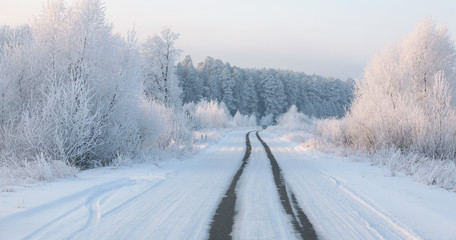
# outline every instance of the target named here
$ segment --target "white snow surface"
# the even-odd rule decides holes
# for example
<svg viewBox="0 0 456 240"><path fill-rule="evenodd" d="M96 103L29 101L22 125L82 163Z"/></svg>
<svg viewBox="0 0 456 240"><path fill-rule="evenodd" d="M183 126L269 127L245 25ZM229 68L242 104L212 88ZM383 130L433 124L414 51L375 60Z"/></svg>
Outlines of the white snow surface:
<svg viewBox="0 0 456 240"><path fill-rule="evenodd" d="M172 160L156 165L146 164L117 168L110 167L84 171L76 178L61 179L34 185L26 188L13 187L10 191L0 192L0 239L207 239L211 221L216 208L241 163L245 148L245 135L248 130L235 130L224 134L218 143L211 145L189 160ZM354 162L350 159L333 153L321 153L282 139L265 130L259 133L270 147L282 170L288 188L294 192L301 208L305 211L321 239L456 239L456 193L413 182L408 176L389 177L384 169L370 165L366 162ZM236 239L297 239L289 218L280 205L277 191L274 184L270 164L262 147L255 134L251 134L252 153L249 162L244 170L237 187L238 200L236 204L237 212L232 235Z"/></svg>

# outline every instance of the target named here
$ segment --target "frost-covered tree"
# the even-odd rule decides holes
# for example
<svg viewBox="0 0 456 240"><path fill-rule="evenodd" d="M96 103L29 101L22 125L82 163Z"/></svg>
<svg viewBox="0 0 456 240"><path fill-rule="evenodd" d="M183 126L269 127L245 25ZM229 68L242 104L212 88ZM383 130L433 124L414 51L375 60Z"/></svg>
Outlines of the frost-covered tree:
<svg viewBox="0 0 456 240"><path fill-rule="evenodd" d="M432 157L455 157L454 144L456 139L448 136L456 133L456 126L454 122L454 109L449 105L450 98L454 99L451 88L456 80L454 70L456 66L456 54L454 44L445 28L437 28L432 20L424 19L410 35L399 43L386 49L374 58L366 68L362 81L357 82L355 92L355 98L347 118L347 135L350 136L349 142L361 148L369 149L387 146L393 146L405 151L414 150ZM440 130L445 124L445 134Z"/></svg>
<svg viewBox="0 0 456 240"><path fill-rule="evenodd" d="M280 78L283 83L284 87L284 92L285 90L286 96L287 106L292 106L296 104L298 99L299 85L299 81L297 81L294 75L291 71L285 71L280 74Z"/></svg>
<svg viewBox="0 0 456 240"><path fill-rule="evenodd" d="M174 71L177 50L172 46L178 35L165 30L157 43L158 55L143 55L134 30L129 32L125 38L113 33L113 25L106 20L104 4L99 0L76 0L69 4L62 0L53 0L46 3L41 12L30 25L13 28L5 26L0 28L0 164L2 168L7 167L19 168L39 164L62 166L69 165L85 168L94 167L108 163L119 156L133 156L158 151L181 151L191 146L191 136L188 117L180 107L178 83ZM150 95L146 97L144 89L145 70L157 69L161 71L150 72L164 79L163 89L153 93L164 97L162 102L150 100ZM201 92L202 84L198 88Z"/></svg>
<svg viewBox="0 0 456 240"><path fill-rule="evenodd" d="M84 168L98 165L113 158L119 153L133 152L132 144L138 145L137 129L134 122L134 101L137 97L140 85L136 59L138 59L137 50L130 41L125 41L112 33L112 25L105 20L103 3L96 0L78 0L70 7L62 1L50 1L44 7L41 13L34 21L30 29L30 40L23 44L15 44L4 59L8 64L2 73L5 90L16 95L14 99L4 94L3 110L7 118L3 119L2 128L9 131L3 131L0 148L21 160L32 160L39 155L49 159L62 160L74 165Z"/></svg>
<svg viewBox="0 0 456 240"><path fill-rule="evenodd" d="M122 67L125 74L125 54L126 48L119 36L112 33L112 25L105 19L105 9L103 3L97 0L81 0L75 2L69 13L68 45L65 49L69 52L57 62L68 63L67 71L69 75L68 84L79 82L88 89L91 100L91 111L95 115L95 124L91 130L93 142L91 153L86 158L110 159L115 155L124 143L131 141L130 134L121 131L130 131L130 129L121 129L129 124L121 125L117 122L119 114L129 114L119 108L125 104L121 96L129 91L125 86L136 86L130 80L136 80L122 77ZM74 99L77 108L79 105L79 96ZM79 138L76 136L69 136L65 139ZM51 38L56 35L48 34ZM126 85L123 80L129 81ZM87 164L85 159L83 165Z"/></svg>
<svg viewBox="0 0 456 240"><path fill-rule="evenodd" d="M238 93L238 105L239 111L243 114L258 114L257 105L258 105L257 92L255 89L255 83L252 77L251 76L243 77L246 77L242 80L238 82L239 86L237 91Z"/></svg>
<svg viewBox="0 0 456 240"><path fill-rule="evenodd" d="M231 72L229 64L228 66L224 67L221 73L220 79L222 87L222 100L232 115L236 112L237 107L236 106L236 100L234 97L234 90L236 83L234 78Z"/></svg>
<svg viewBox="0 0 456 240"><path fill-rule="evenodd" d="M188 58L184 59L182 63L178 64L180 70L177 72L182 86L184 83L188 84L183 91L183 96L193 96L192 100L185 100L198 102L200 99L224 101L229 109L232 115L237 111L245 115L254 114L261 117L268 114L265 103L269 104L270 111L274 105L277 113L282 113L294 103L300 110L311 116L323 118L332 116L341 117L345 114L345 110L351 102L353 90L353 82L346 81L301 73L271 69L242 69L212 58L213 57L207 57L204 62L199 64L196 73L197 79L201 79L204 89L200 97L196 97L198 89L193 89L192 86L199 86L199 83L192 84L193 77L189 77L188 71L183 67L184 63L188 61ZM278 87L278 93L271 89L267 89L266 83L273 88L275 83ZM281 93L276 103L270 102L279 93ZM273 76L273 83L266 79L269 75ZM286 97L282 102L282 95ZM322 104L325 100L328 103Z"/></svg>
<svg viewBox="0 0 456 240"><path fill-rule="evenodd" d="M169 29L164 29L160 35L156 35L147 39L143 46L144 68L144 92L149 99L158 101L163 103L167 106L179 106L181 103L180 94L181 96L181 89L179 88L177 76L175 74L175 65L181 50L176 49L174 45L179 36L179 34L173 32Z"/></svg>
<svg viewBox="0 0 456 240"><path fill-rule="evenodd" d="M223 69L223 63L219 60L215 60L211 57L207 57L204 62L199 63L197 69L201 80L202 80L205 87L204 90L204 98L214 100L221 101L222 97L222 92L220 80L221 73Z"/></svg>
<svg viewBox="0 0 456 240"><path fill-rule="evenodd" d="M29 31L23 34L17 34L22 32L21 28L14 29L7 27L2 27L2 42L0 42L0 84L2 111L2 122L5 122L7 117L17 119L26 106L32 95L31 95L29 86L37 86L36 82L31 79L30 76L37 63L30 59L30 55L34 55L35 51L32 44L32 37Z"/></svg>
<svg viewBox="0 0 456 240"><path fill-rule="evenodd" d="M454 80L456 72L454 67L456 63L455 56L455 51L453 41L444 26L436 27L435 23L429 19L422 20L417 28L401 43L399 56L400 60L399 64L401 65L400 70L404 77L408 79L410 85L412 83L418 98L426 97L427 93L432 91L433 86L434 76L438 71L443 71L450 81Z"/></svg>
<svg viewBox="0 0 456 240"><path fill-rule="evenodd" d="M178 63L176 69L176 75L178 76L181 89L182 89L182 99L183 103L193 102L197 102L203 98L204 89L202 79L198 75L196 69L194 68L192 60L190 56L186 56L183 61Z"/></svg>
<svg viewBox="0 0 456 240"><path fill-rule="evenodd" d="M277 78L276 78L271 71L270 73L265 75L263 79L262 84L263 88L260 94L262 97L265 111L265 115L272 114L274 120L280 113L284 112L283 111L286 106L286 98L282 82Z"/></svg>

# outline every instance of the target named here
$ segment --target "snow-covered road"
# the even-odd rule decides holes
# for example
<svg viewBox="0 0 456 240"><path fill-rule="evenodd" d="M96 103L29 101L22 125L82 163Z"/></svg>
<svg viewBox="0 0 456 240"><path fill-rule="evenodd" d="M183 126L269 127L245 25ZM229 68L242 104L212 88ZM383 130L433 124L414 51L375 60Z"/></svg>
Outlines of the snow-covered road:
<svg viewBox="0 0 456 240"><path fill-rule="evenodd" d="M214 212L221 198L235 171L239 167L245 148L245 131L236 131L229 134L216 145L206 150L195 159L188 160L160 169L150 169L150 172L137 170L136 175L121 174L122 169L113 171L104 179L102 175L99 180L104 182L97 183L97 176L88 180L95 185L70 195L58 197L48 203L25 209L19 213L0 218L0 239L157 239L203 239L207 238L208 227ZM64 182L55 191L65 186L70 188L74 185L78 185L78 178L74 181ZM33 200L25 199L26 203ZM83 175L80 180L86 180Z"/></svg>
<svg viewBox="0 0 456 240"><path fill-rule="evenodd" d="M409 176L400 175L393 177L389 176L386 170L379 167L371 166L368 161L354 162L348 157L343 157L333 153L322 153L280 138L266 131L260 134L270 147L276 158L283 172L284 177L289 187L296 195L298 201L313 225L320 239L456 239L456 193L414 182Z"/></svg>
<svg viewBox="0 0 456 240"><path fill-rule="evenodd" d="M304 160L303 156L299 154L289 144L270 135L264 139L268 142L272 150L276 156L284 172L285 180L292 190L296 193L298 201L310 218L318 233L323 237L333 238L339 235L338 239L418 239L414 232L381 212L350 190L350 188L344 184L343 180L329 174Z"/></svg>
<svg viewBox="0 0 456 240"><path fill-rule="evenodd" d="M254 134L251 134L252 152L249 162L239 184L237 191L239 198L237 205L238 214L236 216L233 232L234 239L296 239L291 220L285 213L280 203L280 199L274 181L270 164L263 147Z"/></svg>
<svg viewBox="0 0 456 240"><path fill-rule="evenodd" d="M214 214L234 175L240 168L246 149L246 130L236 130L227 134L216 144L204 150L193 158L183 161L172 161L160 167L145 165L115 169L108 168L85 171L78 178L58 180L35 187L0 194L0 239L207 239ZM289 196L292 192L296 197L297 205L302 208L312 224L320 239L452 239L456 234L456 211L452 203L456 202L456 194L411 182L404 178L388 178L378 173L381 169L333 158L328 154L314 152L282 139L266 131L259 134L270 148L280 168ZM263 146L253 132L250 136L252 151L236 186L237 202L232 235L234 239L300 239L300 235L295 229L292 218L286 212L280 200L270 162ZM388 201L389 197L400 204L409 203L414 212L399 210L408 206L398 206ZM400 192L400 186L407 188L407 192ZM389 187L388 182L399 183ZM17 198L22 199L21 204L17 204ZM436 195L435 204L431 201ZM364 176L368 171L369 177Z"/></svg>

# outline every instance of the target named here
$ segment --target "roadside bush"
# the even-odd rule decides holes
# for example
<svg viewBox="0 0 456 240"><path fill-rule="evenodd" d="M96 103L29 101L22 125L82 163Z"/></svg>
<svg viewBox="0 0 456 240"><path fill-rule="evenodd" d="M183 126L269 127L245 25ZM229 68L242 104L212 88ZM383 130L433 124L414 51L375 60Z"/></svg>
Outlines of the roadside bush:
<svg viewBox="0 0 456 240"><path fill-rule="evenodd" d="M208 101L204 99L197 103L191 102L184 105L183 108L187 115L190 117L192 126L195 130L206 129L218 128L239 127L245 127L256 126L256 119L255 115L248 116L240 114L238 110L233 118L230 114L229 111L223 102L219 102L212 100Z"/></svg>
<svg viewBox="0 0 456 240"><path fill-rule="evenodd" d="M388 167L394 176L394 171L402 171L414 177L418 181L430 184L434 184L450 190L456 186L455 180L456 176L455 166L456 156L456 111L454 107L456 102L456 96L454 88L456 84L456 52L454 43L446 29L442 27L437 28L431 20L425 18L409 36L397 44L385 49L367 65L362 80L357 81L355 88L355 97L349 111L342 120L327 120L319 121L317 125L317 134L323 142L329 143L372 154L372 161Z"/></svg>
<svg viewBox="0 0 456 240"><path fill-rule="evenodd" d="M228 110L223 102L219 103L213 100L208 101L204 99L197 103L192 102L185 104L183 108L185 111L191 118L193 121L195 129L210 128L225 128L231 126L231 117Z"/></svg>
<svg viewBox="0 0 456 240"><path fill-rule="evenodd" d="M313 128L313 123L311 119L306 115L304 113L298 112L296 105L292 105L287 112L279 116L276 121L278 126L279 126L284 129L289 130L303 130L311 132Z"/></svg>

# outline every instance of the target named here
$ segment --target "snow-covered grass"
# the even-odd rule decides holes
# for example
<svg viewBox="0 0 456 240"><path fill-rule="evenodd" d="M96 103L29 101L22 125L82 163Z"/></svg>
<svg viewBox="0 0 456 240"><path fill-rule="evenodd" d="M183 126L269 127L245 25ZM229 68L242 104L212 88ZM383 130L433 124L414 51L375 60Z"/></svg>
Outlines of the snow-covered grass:
<svg viewBox="0 0 456 240"><path fill-rule="evenodd" d="M195 131L193 132L194 138L194 142L195 146L199 149L208 144L210 144L216 142L220 139L222 135L221 132L225 129L214 130L216 129L207 129L203 130ZM224 131L228 131L230 130L226 130Z"/></svg>
<svg viewBox="0 0 456 240"><path fill-rule="evenodd" d="M0 188L3 192L4 189L12 189L12 186L22 186L32 184L38 181L48 181L57 178L72 177L76 176L79 171L79 169L68 164L62 161L48 159L42 154L36 157L33 161L21 160L23 161L8 159L3 159L0 163Z"/></svg>
<svg viewBox="0 0 456 240"><path fill-rule="evenodd" d="M163 143L157 141L166 141L165 137L171 138L177 132L183 129L177 126L180 121L185 121L184 114L180 114L174 115L173 111L155 103L149 103L148 109L143 112L149 114L159 113L160 118L153 121L144 116L142 120L144 124L149 123L149 125L142 127L143 133L151 139L142 141L144 144L136 155L131 155L118 153L108 165L113 168L118 168L140 164L147 164L158 165L173 159L186 159L191 157L212 145L216 144L227 134L236 130L232 128L210 129L203 129L192 131L190 136L185 136L187 143L182 142L180 146L176 146L178 142L165 142L169 145L174 143L174 146L167 146ZM20 160L12 154L2 153L0 160L0 191L9 191L19 187L29 186L61 178L76 177L80 176L80 169L63 161L50 159L42 153L31 160ZM174 119L176 124L163 123L168 119ZM147 145L148 140L154 145ZM159 148L157 144L163 147L163 149Z"/></svg>
<svg viewBox="0 0 456 240"><path fill-rule="evenodd" d="M286 129L276 126L267 129L278 135L283 139L295 142L310 149L334 153L342 153L348 156L354 161L364 161L369 162L373 165L378 165L383 167L388 170L388 176L394 176L402 174L408 175L418 182L429 185L434 185L452 191L456 191L456 165L454 161L449 159L439 159L431 158L415 152L406 152L394 147L377 149L371 152L367 151L362 151L345 147L346 138L340 128L343 128L344 120L332 119L327 119L323 120L315 120L315 129L298 130L300 129Z"/></svg>
<svg viewBox="0 0 456 240"><path fill-rule="evenodd" d="M433 159L420 154L411 152L409 153L402 153L400 149L391 148L379 150L368 156L368 157L373 165L378 165L386 167L388 169L391 176L395 176L401 173L412 176L415 181L430 185L435 185L451 191L456 191L456 166L454 161L446 159Z"/></svg>

